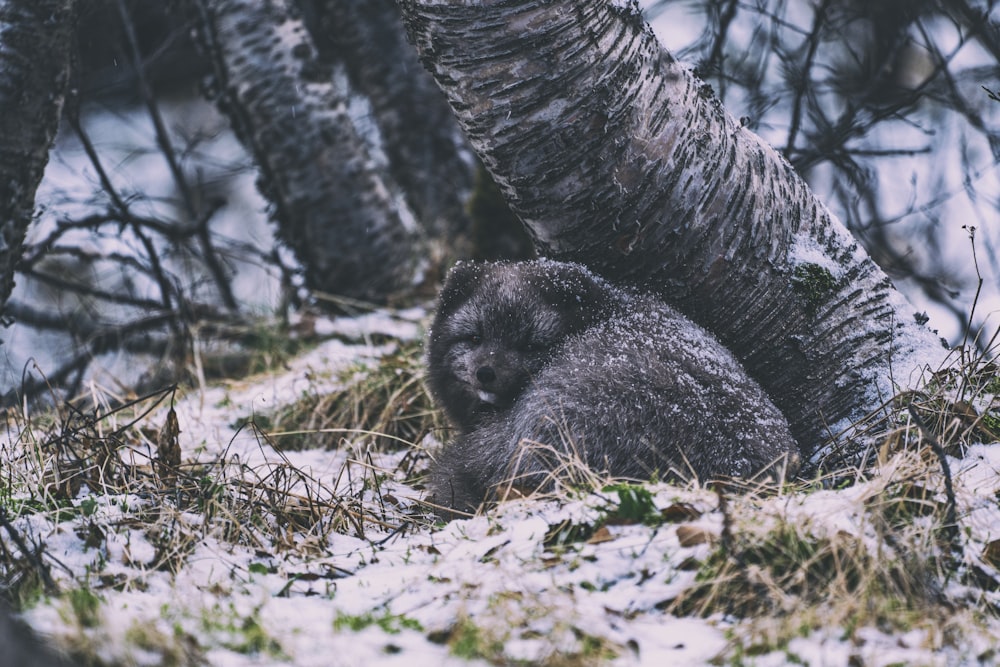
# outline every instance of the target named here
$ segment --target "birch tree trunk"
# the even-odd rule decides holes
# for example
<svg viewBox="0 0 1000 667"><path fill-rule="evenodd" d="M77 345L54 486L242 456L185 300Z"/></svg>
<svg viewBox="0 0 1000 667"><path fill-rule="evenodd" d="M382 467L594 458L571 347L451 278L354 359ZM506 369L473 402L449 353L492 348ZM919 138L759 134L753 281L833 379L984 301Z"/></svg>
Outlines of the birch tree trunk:
<svg viewBox="0 0 1000 667"><path fill-rule="evenodd" d="M727 114L710 89L666 53L632 4L601 0L400 0L407 29L423 60L448 97L471 142L531 232L542 255L581 262L610 278L653 288L715 334L734 352L787 416L805 455L813 454L827 432L877 409L893 390L893 378L909 382L924 364L936 364L945 356L936 335L917 323L913 308L781 156Z"/></svg>
<svg viewBox="0 0 1000 667"><path fill-rule="evenodd" d="M49 149L56 135L69 81L70 50L75 22L76 0L7 0L0 3L0 315L14 286L14 270L21 256L26 231L32 219L35 193L48 160Z"/></svg>
<svg viewBox="0 0 1000 667"><path fill-rule="evenodd" d="M314 14L314 21L307 21L319 49L329 49L330 57L344 64L353 88L369 100L388 161L388 173L406 194L408 203L424 229L433 237L454 239L469 232L466 202L472 190L475 165L471 151L446 100L433 79L422 67L414 50L407 40L395 0L298 0Z"/></svg>
<svg viewBox="0 0 1000 667"><path fill-rule="evenodd" d="M211 59L219 103L254 156L260 171L259 188L273 205L280 238L290 246L304 266L306 285L312 290L379 302L412 283L419 249L413 218L393 186L375 166L347 110L347 79L318 58L316 49L290 0L186 0L195 18L200 44Z"/></svg>

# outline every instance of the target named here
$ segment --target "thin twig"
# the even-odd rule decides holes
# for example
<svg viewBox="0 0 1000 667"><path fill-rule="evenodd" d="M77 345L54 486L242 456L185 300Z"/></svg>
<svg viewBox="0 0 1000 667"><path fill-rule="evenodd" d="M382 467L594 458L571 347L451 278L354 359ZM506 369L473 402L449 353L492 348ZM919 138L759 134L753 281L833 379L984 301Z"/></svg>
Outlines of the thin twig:
<svg viewBox="0 0 1000 667"><path fill-rule="evenodd" d="M919 430L921 437L932 449L939 461L944 479L946 499L945 517L942 527L948 538L953 551L961 551L961 546L959 542L960 532L957 517L957 504L953 486L951 474L946 452L917 411L912 403L906 407L910 415Z"/></svg>
<svg viewBox="0 0 1000 667"><path fill-rule="evenodd" d="M160 262L157 250L140 225L132 217L127 203L122 199L113 185L88 134L84 130L77 113L69 113L68 122L80 139L86 153L97 173L103 188L120 214L128 224L142 244L152 267L152 275L159 285L162 303L165 310L172 311L174 298L176 298L183 317L185 309L184 300L181 295L176 293ZM183 337L179 322L171 321L171 328L178 337Z"/></svg>
<svg viewBox="0 0 1000 667"><path fill-rule="evenodd" d="M42 549L36 551L29 548L20 535L9 522L7 507L0 506L0 523L20 552L23 558L28 561L42 580L47 594L54 595L58 593L58 587L52 577L50 568L41 558Z"/></svg>
<svg viewBox="0 0 1000 667"><path fill-rule="evenodd" d="M227 309L234 312L239 309L230 285L230 279L215 253L208 228L208 220L199 215L194 196L178 161L157 103L146 76L145 67L135 31L134 24L123 0L118 0L117 4L131 52L139 90L153 123L158 145L167 162L174 180L180 191L188 214L191 220L196 222L197 235L201 246L203 258L215 281L216 286Z"/></svg>

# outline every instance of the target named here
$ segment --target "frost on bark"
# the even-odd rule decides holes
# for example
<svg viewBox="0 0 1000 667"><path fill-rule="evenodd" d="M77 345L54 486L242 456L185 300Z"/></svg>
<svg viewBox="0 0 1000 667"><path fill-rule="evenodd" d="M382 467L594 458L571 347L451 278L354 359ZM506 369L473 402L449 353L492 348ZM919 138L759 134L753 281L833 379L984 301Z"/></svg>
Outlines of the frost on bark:
<svg viewBox="0 0 1000 667"><path fill-rule="evenodd" d="M50 148L56 134L68 84L71 37L75 22L75 0L8 0L0 2L0 136L0 315L14 286L14 269L22 253L25 234L32 217L36 189L42 177Z"/></svg>
<svg viewBox="0 0 1000 667"><path fill-rule="evenodd" d="M406 194L408 203L429 234L435 237L454 237L467 233L468 219L465 203L472 189L475 164L456 120L446 100L433 79L422 66L408 41L395 0L299 0L313 18L307 23L320 50L345 66L353 88L367 98L379 130L391 177Z"/></svg>
<svg viewBox="0 0 1000 667"><path fill-rule="evenodd" d="M719 337L740 358L785 413L805 454L813 454L831 428L878 409L895 380L910 381L924 363L938 363L943 355L938 338L915 321L914 310L782 157L723 111L714 93L667 53L630 3L601 0L401 0L406 27L424 62L447 95L470 140L533 235L541 254L586 264L605 276L653 288Z"/></svg>
<svg viewBox="0 0 1000 667"><path fill-rule="evenodd" d="M376 167L348 112L346 84L329 65L321 62L300 17L287 0L187 0L197 27L199 41L211 61L220 104L254 157L260 170L259 188L272 204L281 239L291 247L304 267L306 284L311 290L381 302L413 281L418 248L411 214Z"/></svg>

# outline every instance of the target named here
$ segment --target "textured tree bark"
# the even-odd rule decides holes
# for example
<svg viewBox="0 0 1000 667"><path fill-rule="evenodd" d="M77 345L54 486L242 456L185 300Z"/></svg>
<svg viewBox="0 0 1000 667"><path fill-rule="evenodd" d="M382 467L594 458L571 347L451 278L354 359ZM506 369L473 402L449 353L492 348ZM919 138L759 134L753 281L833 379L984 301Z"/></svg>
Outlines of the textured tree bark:
<svg viewBox="0 0 1000 667"><path fill-rule="evenodd" d="M735 353L788 417L797 440L809 456L825 438L826 424L835 428L878 408L893 388L893 376L905 382L926 363L937 364L944 355L937 337L915 321L914 310L780 155L728 115L712 92L664 50L631 3L597 0L399 0L407 29L423 60L448 97L471 142L529 228L542 255L583 262L604 276L654 289L715 334Z"/></svg>
<svg viewBox="0 0 1000 667"><path fill-rule="evenodd" d="M376 167L347 110L346 78L321 61L300 18L288 0L186 0L194 15L199 41L212 62L219 103L254 156L260 171L259 188L273 205L280 238L290 246L304 266L306 285L312 290L379 302L412 283L420 247L412 215Z"/></svg>
<svg viewBox="0 0 1000 667"><path fill-rule="evenodd" d="M475 161L449 105L433 79L423 68L407 39L395 0L298 0L314 16L307 23L321 52L328 50L330 57L344 64L353 88L370 100L374 119L379 129L390 175L406 194L408 203L430 236L454 238L468 233L467 201L473 186Z"/></svg>
<svg viewBox="0 0 1000 667"><path fill-rule="evenodd" d="M0 136L0 315L14 286L14 271L22 253L25 234L32 218L35 192L43 174L51 145L56 135L68 85L71 38L75 23L76 0L7 0L0 3Z"/></svg>

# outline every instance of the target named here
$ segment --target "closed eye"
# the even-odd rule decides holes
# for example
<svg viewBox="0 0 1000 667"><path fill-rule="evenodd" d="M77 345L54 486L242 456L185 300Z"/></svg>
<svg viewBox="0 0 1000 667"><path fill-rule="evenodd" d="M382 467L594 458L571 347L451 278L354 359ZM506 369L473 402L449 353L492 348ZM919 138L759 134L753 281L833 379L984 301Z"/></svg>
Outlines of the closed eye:
<svg viewBox="0 0 1000 667"><path fill-rule="evenodd" d="M482 336L478 333L466 333L455 336L455 344L468 344L474 346L479 346L482 342Z"/></svg>
<svg viewBox="0 0 1000 667"><path fill-rule="evenodd" d="M520 348L522 351L530 353L538 353L547 351L554 347L554 343L547 340L529 340L521 343Z"/></svg>

